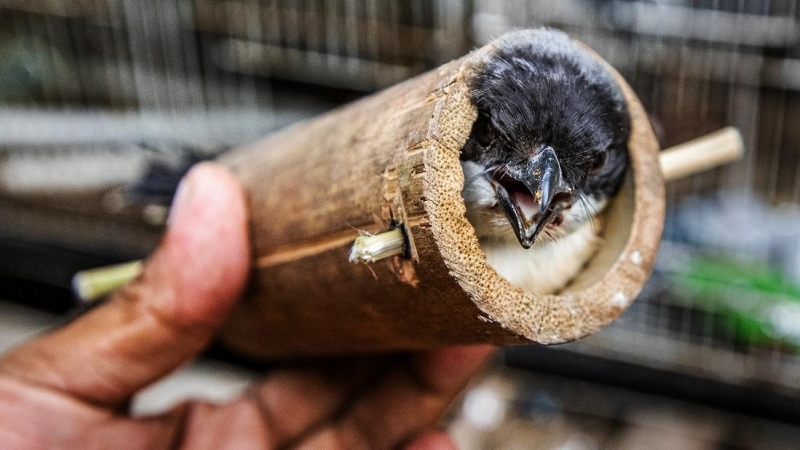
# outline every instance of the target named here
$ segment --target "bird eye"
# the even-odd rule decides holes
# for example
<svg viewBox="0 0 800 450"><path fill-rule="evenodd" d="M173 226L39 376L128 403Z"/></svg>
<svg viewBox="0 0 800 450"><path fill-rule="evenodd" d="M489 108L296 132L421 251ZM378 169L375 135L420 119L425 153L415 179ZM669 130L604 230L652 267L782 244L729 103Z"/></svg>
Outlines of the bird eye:
<svg viewBox="0 0 800 450"><path fill-rule="evenodd" d="M596 173L600 171L605 165L608 159L608 152L609 151L605 150L596 156L592 163L590 170L591 173Z"/></svg>

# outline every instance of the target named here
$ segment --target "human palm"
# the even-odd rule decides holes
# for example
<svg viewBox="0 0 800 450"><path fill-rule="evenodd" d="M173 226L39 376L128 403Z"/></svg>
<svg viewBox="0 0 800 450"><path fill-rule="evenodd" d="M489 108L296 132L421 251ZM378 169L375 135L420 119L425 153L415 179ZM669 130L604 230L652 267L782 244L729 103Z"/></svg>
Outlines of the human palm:
<svg viewBox="0 0 800 450"><path fill-rule="evenodd" d="M208 344L241 293L246 282L250 261L245 202L241 187L229 173L208 162L193 169L181 185L165 237L140 276L105 303L65 326L23 345L0 358L0 440L5 448L297 448L309 449L407 448L453 448L448 435L434 430L438 419L491 352L488 347L459 347L412 354L316 361L273 370L239 397L223 405L191 400L157 417L130 417L125 411L130 400L137 392L198 355Z"/></svg>

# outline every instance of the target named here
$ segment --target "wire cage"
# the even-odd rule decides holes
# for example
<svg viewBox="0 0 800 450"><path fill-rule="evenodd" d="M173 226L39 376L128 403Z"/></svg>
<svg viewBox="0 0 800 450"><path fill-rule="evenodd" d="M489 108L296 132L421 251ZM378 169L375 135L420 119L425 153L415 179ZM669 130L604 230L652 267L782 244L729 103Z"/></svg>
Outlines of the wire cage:
<svg viewBox="0 0 800 450"><path fill-rule="evenodd" d="M568 350L744 384L757 384L800 397L798 285L800 281L800 152L800 63L800 27L796 0L505 0L364 0L306 1L182 0L149 3L142 0L1 0L0 5L0 246L0 272L7 276L66 288L70 272L106 260L121 260L146 254L158 239L168 198L131 198L130 187L235 144L250 141L278 127L396 83L463 54L504 31L515 28L549 26L560 28L592 47L622 73L643 100L664 148L730 125L740 128L748 148L744 162L669 185L664 251L648 288L619 321L592 337L562 347ZM768 280L725 288L709 274L752 273L758 268ZM46 279L36 267L45 255L55 268ZM19 255L26 255L28 264L19 264Z"/></svg>
<svg viewBox="0 0 800 450"><path fill-rule="evenodd" d="M0 238L3 272L26 280L42 281L42 272L56 275L46 277L48 284L63 288L69 286L69 273L84 267L144 256L154 247L163 224L170 195L150 195L154 184L174 189L174 180L190 163L212 156L233 145L254 141L272 130L405 79L466 52L465 3L458 1L248 1L180 0L156 3L136 0L38 1L0 1ZM49 270L38 270L42 254L49 263L54 252L61 256ZM31 261L19 266L20 254Z"/></svg>
<svg viewBox="0 0 800 450"><path fill-rule="evenodd" d="M800 395L796 338L795 287L800 279L797 272L800 187L797 128L791 125L799 120L798 22L797 1L560 1L538 0L501 2L476 1L472 21L475 39L482 40L510 27L549 26L561 28L598 51L627 78L643 100L664 148L730 124L742 130L747 149L744 162L668 185L669 208L664 242L655 274L639 299L614 325L583 341L564 345L563 349L746 385L763 386L793 396ZM711 267L722 272L726 286L697 286L698 277L706 282ZM756 288L748 278L765 267L773 268L771 281Z"/></svg>

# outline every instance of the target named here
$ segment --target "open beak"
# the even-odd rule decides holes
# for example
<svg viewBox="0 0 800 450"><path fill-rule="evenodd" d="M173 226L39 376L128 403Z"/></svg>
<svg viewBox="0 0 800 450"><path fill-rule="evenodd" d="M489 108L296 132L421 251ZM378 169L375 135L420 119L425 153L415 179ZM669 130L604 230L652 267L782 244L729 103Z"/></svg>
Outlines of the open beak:
<svg viewBox="0 0 800 450"><path fill-rule="evenodd" d="M571 189L564 180L559 161L553 149L548 146L543 148L523 164L509 165L491 178L497 193L498 200L512 226L521 246L527 249L533 245L539 233L559 215L561 211L570 206L572 201Z"/></svg>

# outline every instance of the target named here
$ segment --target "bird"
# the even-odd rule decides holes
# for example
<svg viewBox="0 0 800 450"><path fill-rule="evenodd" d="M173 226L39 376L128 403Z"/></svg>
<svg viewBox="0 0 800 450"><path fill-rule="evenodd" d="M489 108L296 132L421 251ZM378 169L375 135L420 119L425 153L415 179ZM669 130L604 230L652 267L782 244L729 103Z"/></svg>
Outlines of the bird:
<svg viewBox="0 0 800 450"><path fill-rule="evenodd" d="M603 62L560 30L541 29L496 41L491 51L482 57L470 82L471 101L478 113L460 157L465 180L462 193L465 203L467 220L472 224L488 263L512 284L535 294L551 294L563 290L601 246L602 223L599 214L621 187L629 166L627 143L631 132L631 120L623 91Z"/></svg>

